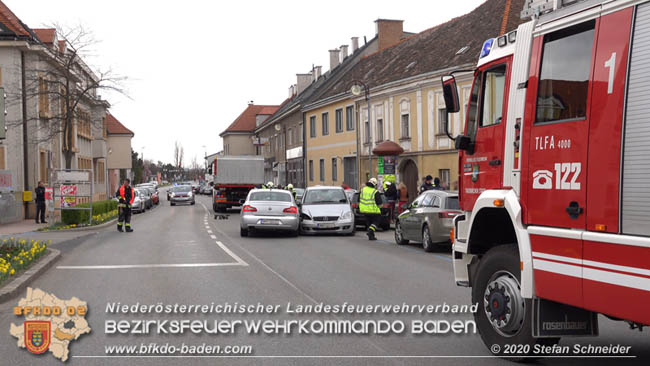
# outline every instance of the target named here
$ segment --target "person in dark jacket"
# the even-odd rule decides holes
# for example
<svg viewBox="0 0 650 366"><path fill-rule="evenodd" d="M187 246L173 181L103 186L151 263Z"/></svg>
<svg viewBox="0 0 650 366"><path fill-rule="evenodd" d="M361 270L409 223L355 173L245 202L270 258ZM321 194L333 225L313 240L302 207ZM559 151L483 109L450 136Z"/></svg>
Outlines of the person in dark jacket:
<svg viewBox="0 0 650 366"><path fill-rule="evenodd" d="M437 177L435 178L434 179L433 184L434 188L432 189L438 190L442 190L444 189L441 185L440 179Z"/></svg>
<svg viewBox="0 0 650 366"><path fill-rule="evenodd" d="M419 193L421 193L425 191L435 189L435 187L432 183L433 178L431 175L427 175L425 178L425 182L420 186L420 190Z"/></svg>
<svg viewBox="0 0 650 366"><path fill-rule="evenodd" d="M45 199L45 188L42 182L38 181L38 186L35 190L36 198L35 200L36 204L36 214L35 221L38 225L39 221L39 215L40 217L40 223L46 224L45 217L46 206Z"/></svg>
<svg viewBox="0 0 650 366"><path fill-rule="evenodd" d="M385 184L385 190L384 194L389 204L390 208L390 223L394 220L396 204L398 200L398 192L396 186L392 182L388 181Z"/></svg>
<svg viewBox="0 0 650 366"><path fill-rule="evenodd" d="M123 184L116 193L116 197L117 197L119 201L118 208L119 216L118 214L117 230L122 232L122 226L125 225L126 232L133 232L130 222L131 218L132 211L131 213L132 204L134 200L135 196L135 191L130 185L130 179L125 179Z"/></svg>

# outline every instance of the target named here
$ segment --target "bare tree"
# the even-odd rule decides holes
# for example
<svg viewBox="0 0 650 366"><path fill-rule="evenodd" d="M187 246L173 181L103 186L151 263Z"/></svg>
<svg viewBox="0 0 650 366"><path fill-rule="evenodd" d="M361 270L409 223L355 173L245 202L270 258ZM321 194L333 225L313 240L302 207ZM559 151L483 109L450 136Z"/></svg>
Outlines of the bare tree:
<svg viewBox="0 0 650 366"><path fill-rule="evenodd" d="M184 154L184 149L182 145L177 141L175 141L174 152L174 161L175 167L179 168L183 166Z"/></svg>
<svg viewBox="0 0 650 366"><path fill-rule="evenodd" d="M122 84L127 78L115 75L111 70L92 70L83 59L92 56L91 49L96 43L91 33L81 26L69 28L55 24L53 28L56 32L57 37L51 45L46 45L27 55L24 72L24 85L14 89L21 91L8 96L8 104L33 103L38 100L38 114L25 116L26 121L21 118L6 122L10 126L17 126L24 122L38 121L33 125L38 129L38 133L29 133L32 144L62 140L61 150L64 154L66 169L70 169L76 148L75 124L79 133L85 134L92 139L92 128L102 128L103 118L93 117L93 110L98 107L104 110L110 105L102 100L98 92L109 91L125 94Z"/></svg>

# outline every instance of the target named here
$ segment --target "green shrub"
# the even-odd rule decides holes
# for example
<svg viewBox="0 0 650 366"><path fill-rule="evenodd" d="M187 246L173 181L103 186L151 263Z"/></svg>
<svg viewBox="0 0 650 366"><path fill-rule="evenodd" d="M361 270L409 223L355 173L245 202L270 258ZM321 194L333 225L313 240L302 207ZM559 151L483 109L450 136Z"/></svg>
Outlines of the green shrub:
<svg viewBox="0 0 650 366"><path fill-rule="evenodd" d="M62 222L67 225L74 224L84 224L88 223L89 219L90 212L87 210L62 210ZM113 200L105 200L103 201L99 201L93 202L92 207L92 215L100 215L117 209L117 202ZM91 206L87 203L83 203L75 206L75 207L80 208L87 208Z"/></svg>

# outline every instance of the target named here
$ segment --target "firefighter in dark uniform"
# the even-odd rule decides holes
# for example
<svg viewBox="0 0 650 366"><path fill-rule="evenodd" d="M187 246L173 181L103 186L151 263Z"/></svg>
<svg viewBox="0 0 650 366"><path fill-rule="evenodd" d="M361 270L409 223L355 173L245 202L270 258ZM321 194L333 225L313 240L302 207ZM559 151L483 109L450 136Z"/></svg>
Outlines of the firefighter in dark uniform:
<svg viewBox="0 0 650 366"><path fill-rule="evenodd" d="M377 182L376 178L371 178L366 184L361 191L359 203L359 209L362 214L364 214L368 228L367 233L369 240L376 240L375 233L381 218L381 211L379 205L382 204L381 194L376 190Z"/></svg>
<svg viewBox="0 0 650 366"><path fill-rule="evenodd" d="M122 228L124 224L126 232L131 232L133 231L130 224L131 216L131 206L134 200L135 194L134 189L130 185L130 179L125 179L123 184L116 193L116 197L119 199L118 207L119 215L117 225L117 230L121 232L124 230Z"/></svg>

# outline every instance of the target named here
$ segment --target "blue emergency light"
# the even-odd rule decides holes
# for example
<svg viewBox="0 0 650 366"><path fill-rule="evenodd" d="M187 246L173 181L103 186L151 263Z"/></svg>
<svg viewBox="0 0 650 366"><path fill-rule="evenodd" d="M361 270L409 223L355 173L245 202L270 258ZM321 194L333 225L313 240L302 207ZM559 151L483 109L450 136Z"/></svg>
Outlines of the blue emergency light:
<svg viewBox="0 0 650 366"><path fill-rule="evenodd" d="M493 38L486 40L483 45L481 50L480 57L478 58L482 58L488 55L489 55L490 52L494 42L494 38Z"/></svg>

